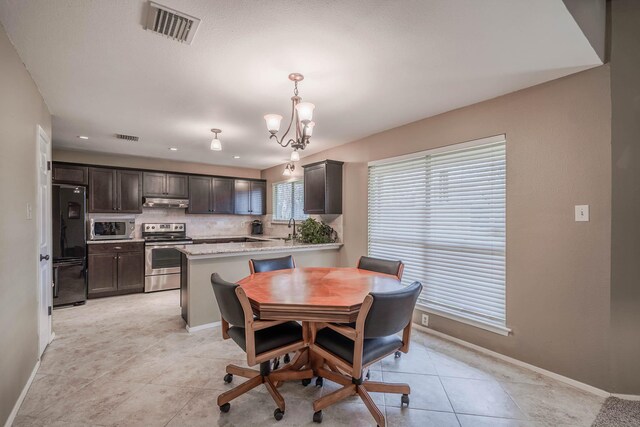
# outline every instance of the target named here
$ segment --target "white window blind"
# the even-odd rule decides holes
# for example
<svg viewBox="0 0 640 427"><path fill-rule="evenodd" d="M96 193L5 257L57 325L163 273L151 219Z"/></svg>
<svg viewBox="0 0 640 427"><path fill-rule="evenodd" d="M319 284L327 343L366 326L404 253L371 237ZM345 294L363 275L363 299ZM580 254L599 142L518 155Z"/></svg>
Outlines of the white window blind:
<svg viewBox="0 0 640 427"><path fill-rule="evenodd" d="M304 213L304 183L301 179L297 181L283 182L273 184L273 220L287 221L292 217L296 220L304 220L309 216Z"/></svg>
<svg viewBox="0 0 640 427"><path fill-rule="evenodd" d="M376 163L369 166L369 218L368 253L373 257L402 260L405 264L403 285L418 280L425 286L418 304L433 312L502 333L506 332L505 285L505 210L506 164L505 137L501 136L464 144L386 163Z"/></svg>

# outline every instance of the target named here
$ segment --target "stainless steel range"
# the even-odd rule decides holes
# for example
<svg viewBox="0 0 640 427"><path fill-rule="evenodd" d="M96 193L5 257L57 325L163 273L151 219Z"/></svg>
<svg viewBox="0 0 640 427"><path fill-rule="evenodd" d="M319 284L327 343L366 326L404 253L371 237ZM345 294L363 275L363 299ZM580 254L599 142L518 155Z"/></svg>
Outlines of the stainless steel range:
<svg viewBox="0 0 640 427"><path fill-rule="evenodd" d="M185 245L192 244L192 239L186 236L186 223L144 223L142 226L142 235L145 241L145 292L152 292L156 291L180 288L181 253L176 249Z"/></svg>

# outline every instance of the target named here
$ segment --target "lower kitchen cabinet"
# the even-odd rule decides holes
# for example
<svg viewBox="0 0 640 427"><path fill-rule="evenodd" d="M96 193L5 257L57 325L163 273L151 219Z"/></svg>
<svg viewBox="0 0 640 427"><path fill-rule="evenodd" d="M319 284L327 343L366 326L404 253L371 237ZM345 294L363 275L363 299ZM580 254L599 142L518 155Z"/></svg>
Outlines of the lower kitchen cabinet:
<svg viewBox="0 0 640 427"><path fill-rule="evenodd" d="M139 292L144 292L144 244L127 242L122 244L100 243L89 245L88 266L88 297L91 298Z"/></svg>
<svg viewBox="0 0 640 427"><path fill-rule="evenodd" d="M117 265L118 263L116 254L96 254L88 256L88 293L89 297L107 293L110 294L116 293L118 288Z"/></svg>
<svg viewBox="0 0 640 427"><path fill-rule="evenodd" d="M126 291L129 290L140 292L144 291L144 252L129 252L118 254L118 290Z"/></svg>

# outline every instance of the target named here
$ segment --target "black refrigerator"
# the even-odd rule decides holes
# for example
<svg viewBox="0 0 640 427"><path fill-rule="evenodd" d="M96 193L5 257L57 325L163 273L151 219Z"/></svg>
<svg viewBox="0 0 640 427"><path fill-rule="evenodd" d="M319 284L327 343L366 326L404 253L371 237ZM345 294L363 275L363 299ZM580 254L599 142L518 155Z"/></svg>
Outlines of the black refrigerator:
<svg viewBox="0 0 640 427"><path fill-rule="evenodd" d="M53 307L74 304L83 304L86 300L87 290L86 257L85 188L80 186L52 185L52 209L53 219L52 223L53 267Z"/></svg>

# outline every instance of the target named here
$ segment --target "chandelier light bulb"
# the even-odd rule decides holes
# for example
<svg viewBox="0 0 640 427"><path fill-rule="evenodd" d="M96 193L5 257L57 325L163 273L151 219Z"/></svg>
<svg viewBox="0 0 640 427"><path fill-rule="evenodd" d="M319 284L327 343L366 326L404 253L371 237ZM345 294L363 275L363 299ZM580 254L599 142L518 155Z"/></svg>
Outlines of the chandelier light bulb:
<svg viewBox="0 0 640 427"><path fill-rule="evenodd" d="M295 166L291 163L287 163L283 172L283 175L286 176L291 176L294 170L295 170Z"/></svg>
<svg viewBox="0 0 640 427"><path fill-rule="evenodd" d="M264 116L266 123L268 131L272 133L277 133L279 130L281 121L283 117L281 115L275 114L268 114Z"/></svg>
<svg viewBox="0 0 640 427"><path fill-rule="evenodd" d="M311 121L305 125L303 131L305 136L307 137L311 137L313 132L313 129L315 125L315 122Z"/></svg>
<svg viewBox="0 0 640 427"><path fill-rule="evenodd" d="M296 105L296 109L299 121L301 122L308 121L312 120L313 113L315 106L314 104L307 102L301 102Z"/></svg>
<svg viewBox="0 0 640 427"><path fill-rule="evenodd" d="M298 161L300 160L300 156L298 151L296 150L294 150L291 154L290 160L293 162Z"/></svg>

